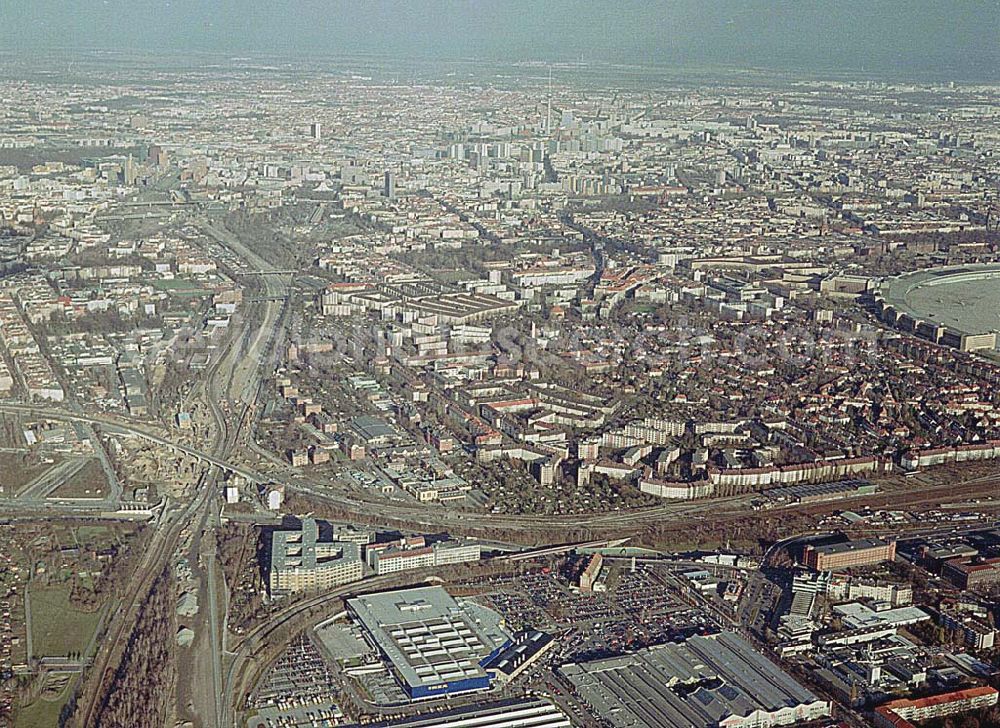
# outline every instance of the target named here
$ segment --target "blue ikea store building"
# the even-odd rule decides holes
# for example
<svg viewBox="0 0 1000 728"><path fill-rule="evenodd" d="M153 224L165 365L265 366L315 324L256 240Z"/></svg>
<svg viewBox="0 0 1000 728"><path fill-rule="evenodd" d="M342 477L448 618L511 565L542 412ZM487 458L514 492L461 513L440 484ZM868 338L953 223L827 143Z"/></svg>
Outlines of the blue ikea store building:
<svg viewBox="0 0 1000 728"><path fill-rule="evenodd" d="M511 636L505 629L502 617L494 611L469 600L457 601L444 588L435 586L364 595L347 601L348 608L377 647L410 700L417 701L476 691L486 691L492 686L492 672L485 667L512 644Z"/></svg>

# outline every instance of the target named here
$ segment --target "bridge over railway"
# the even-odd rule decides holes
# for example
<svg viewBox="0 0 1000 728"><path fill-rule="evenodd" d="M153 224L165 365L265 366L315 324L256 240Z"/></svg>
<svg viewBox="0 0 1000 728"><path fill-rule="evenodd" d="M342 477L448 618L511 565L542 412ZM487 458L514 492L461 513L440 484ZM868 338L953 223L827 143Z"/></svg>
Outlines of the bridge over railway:
<svg viewBox="0 0 1000 728"><path fill-rule="evenodd" d="M243 270L234 272L233 275L237 277L256 276L295 275L301 271L291 269L255 269L253 270Z"/></svg>
<svg viewBox="0 0 1000 728"><path fill-rule="evenodd" d="M271 482L271 478L248 468L223 460L204 451L169 440L145 429L131 424L124 424L110 418L82 415L52 408L27 405L0 404L0 412L43 417L51 420L69 422L82 422L101 427L104 431L115 434L134 436L192 458L199 463L206 463L217 467L224 472L238 475L252 482L259 483Z"/></svg>

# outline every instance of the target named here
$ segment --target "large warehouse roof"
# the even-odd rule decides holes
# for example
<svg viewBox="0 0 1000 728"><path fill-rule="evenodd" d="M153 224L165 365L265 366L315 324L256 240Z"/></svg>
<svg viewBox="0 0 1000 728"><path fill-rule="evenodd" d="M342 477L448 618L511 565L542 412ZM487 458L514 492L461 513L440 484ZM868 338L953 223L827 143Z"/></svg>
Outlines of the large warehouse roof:
<svg viewBox="0 0 1000 728"><path fill-rule="evenodd" d="M459 603L440 587L423 587L398 591L365 595L349 600L348 605L392 664L397 674L412 694L444 684L460 684L465 681L487 679L483 663L509 643L510 637L502 627L502 618L495 612L471 603Z"/></svg>
<svg viewBox="0 0 1000 728"><path fill-rule="evenodd" d="M372 728L573 728L570 720L560 709L545 700L511 700L490 704L473 706L443 713L414 717L377 724Z"/></svg>
<svg viewBox="0 0 1000 728"><path fill-rule="evenodd" d="M711 637L694 637L680 644L665 644L623 656L563 666L560 670L575 686L580 695L610 725L633 728L682 728L714 726L734 716L754 721L754 715L774 714L782 724L829 715L829 704L813 695L752 648L750 644L734 633L727 632Z"/></svg>

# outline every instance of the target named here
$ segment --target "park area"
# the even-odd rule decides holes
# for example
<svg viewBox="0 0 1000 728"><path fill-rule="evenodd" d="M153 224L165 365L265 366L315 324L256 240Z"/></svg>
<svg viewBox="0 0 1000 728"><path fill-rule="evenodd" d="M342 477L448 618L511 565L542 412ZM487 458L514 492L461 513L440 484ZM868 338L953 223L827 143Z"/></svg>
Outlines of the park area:
<svg viewBox="0 0 1000 728"><path fill-rule="evenodd" d="M70 697L74 685L78 679L78 675L69 673L49 673L46 677L46 682L39 696L31 703L23 708L18 712L14 728L50 728L58 725L62 708Z"/></svg>
<svg viewBox="0 0 1000 728"><path fill-rule="evenodd" d="M73 607L70 602L68 589L61 587L32 588L28 593L31 636L31 650L34 657L52 657L83 656L100 621L103 610L88 612L81 611Z"/></svg>

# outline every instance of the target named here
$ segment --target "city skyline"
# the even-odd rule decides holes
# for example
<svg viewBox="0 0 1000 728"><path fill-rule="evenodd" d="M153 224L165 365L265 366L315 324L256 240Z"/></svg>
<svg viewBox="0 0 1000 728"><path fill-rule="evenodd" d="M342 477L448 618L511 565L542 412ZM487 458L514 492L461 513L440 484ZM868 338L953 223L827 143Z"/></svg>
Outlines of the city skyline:
<svg viewBox="0 0 1000 728"><path fill-rule="evenodd" d="M0 1L0 728L682 728L1000 726L1000 87L995 2L417 2Z"/></svg>

